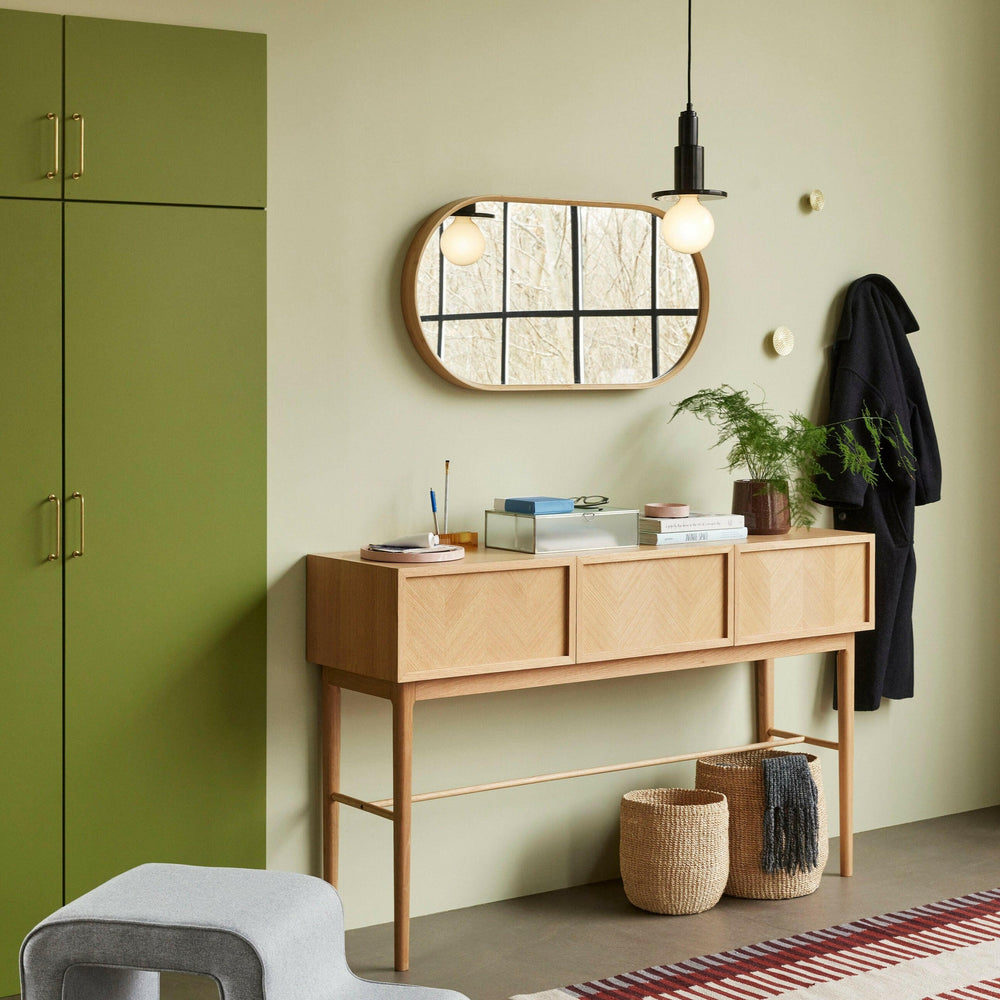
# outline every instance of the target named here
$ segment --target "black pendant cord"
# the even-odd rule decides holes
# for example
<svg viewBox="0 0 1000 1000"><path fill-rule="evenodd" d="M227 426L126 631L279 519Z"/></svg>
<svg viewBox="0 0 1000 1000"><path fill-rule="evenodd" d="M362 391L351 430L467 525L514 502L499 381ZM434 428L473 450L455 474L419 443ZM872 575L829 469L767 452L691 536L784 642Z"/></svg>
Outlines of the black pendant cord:
<svg viewBox="0 0 1000 1000"><path fill-rule="evenodd" d="M688 40L687 79L687 109L692 110L691 89L692 44L692 30L691 26L692 20L692 0L688 0Z"/></svg>

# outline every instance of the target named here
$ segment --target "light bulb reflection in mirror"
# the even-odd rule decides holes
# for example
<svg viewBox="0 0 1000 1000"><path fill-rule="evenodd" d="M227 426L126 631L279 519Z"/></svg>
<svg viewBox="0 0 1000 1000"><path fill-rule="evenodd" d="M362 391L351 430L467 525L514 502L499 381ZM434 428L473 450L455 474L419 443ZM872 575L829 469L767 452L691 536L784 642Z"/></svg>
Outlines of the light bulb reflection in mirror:
<svg viewBox="0 0 1000 1000"><path fill-rule="evenodd" d="M707 246L714 234L714 220L710 212L701 202L697 195L680 195L675 205L668 210L662 220L662 233L664 239L670 247L679 252L691 254L699 252Z"/></svg>
<svg viewBox="0 0 1000 1000"><path fill-rule="evenodd" d="M485 238L472 219L466 216L456 216L443 233L440 240L440 249L445 258L453 264L463 266L472 264L480 259L485 249Z"/></svg>

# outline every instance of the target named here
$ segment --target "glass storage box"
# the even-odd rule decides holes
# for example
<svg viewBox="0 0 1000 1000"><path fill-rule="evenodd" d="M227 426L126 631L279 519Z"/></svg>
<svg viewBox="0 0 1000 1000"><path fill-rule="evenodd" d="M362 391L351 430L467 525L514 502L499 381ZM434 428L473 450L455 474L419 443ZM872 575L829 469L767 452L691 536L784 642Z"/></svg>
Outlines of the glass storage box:
<svg viewBox="0 0 1000 1000"><path fill-rule="evenodd" d="M485 510L485 546L489 547L531 553L551 553L633 546L638 544L638 509L606 508L602 510L579 510L563 514L546 514L536 515Z"/></svg>

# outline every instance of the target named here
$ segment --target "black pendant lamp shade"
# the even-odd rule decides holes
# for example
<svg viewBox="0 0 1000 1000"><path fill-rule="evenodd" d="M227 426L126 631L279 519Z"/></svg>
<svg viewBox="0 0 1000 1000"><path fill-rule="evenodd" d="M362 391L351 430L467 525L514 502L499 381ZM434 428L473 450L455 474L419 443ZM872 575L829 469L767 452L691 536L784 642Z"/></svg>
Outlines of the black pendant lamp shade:
<svg viewBox="0 0 1000 1000"><path fill-rule="evenodd" d="M496 217L495 214L477 211L477 204L474 202L457 210L452 214L456 217L488 218L492 219Z"/></svg>
<svg viewBox="0 0 1000 1000"><path fill-rule="evenodd" d="M698 116L689 102L686 110L680 113L678 120L678 145L674 147L674 189L655 192L651 195L656 200L684 195L695 195L704 200L727 198L727 191L704 188L704 147L698 144Z"/></svg>

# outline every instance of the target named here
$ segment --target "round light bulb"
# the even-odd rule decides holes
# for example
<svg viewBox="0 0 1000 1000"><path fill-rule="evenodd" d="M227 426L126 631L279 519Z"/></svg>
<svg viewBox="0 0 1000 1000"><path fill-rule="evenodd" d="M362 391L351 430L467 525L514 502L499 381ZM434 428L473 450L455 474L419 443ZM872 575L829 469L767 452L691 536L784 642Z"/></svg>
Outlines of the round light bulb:
<svg viewBox="0 0 1000 1000"><path fill-rule="evenodd" d="M485 249L485 238L472 219L466 216L456 216L443 233L440 240L440 249L445 258L454 264L462 266L474 263L480 259Z"/></svg>
<svg viewBox="0 0 1000 1000"><path fill-rule="evenodd" d="M667 244L676 251L689 254L699 252L707 246L714 234L714 220L710 212L700 201L697 195L680 195L676 204L668 210L662 220L662 235Z"/></svg>

